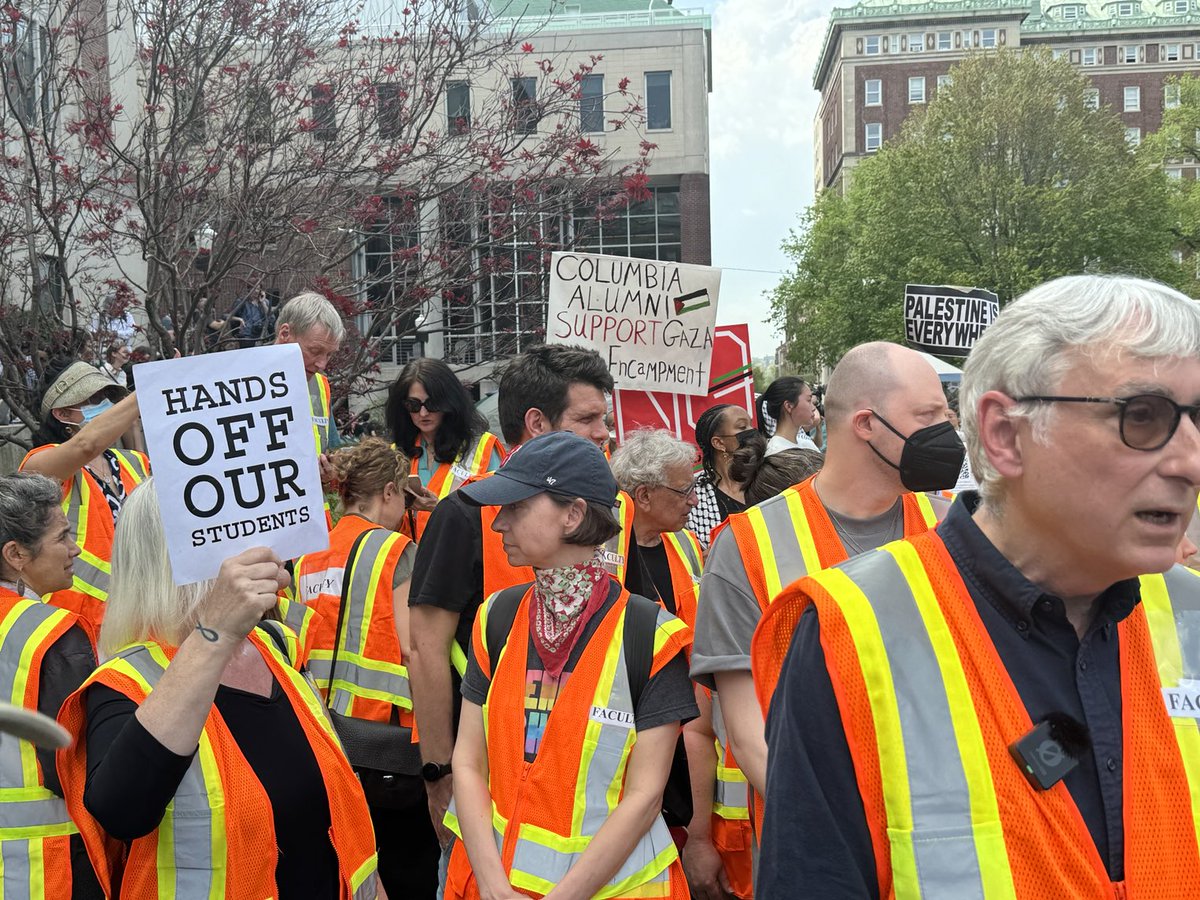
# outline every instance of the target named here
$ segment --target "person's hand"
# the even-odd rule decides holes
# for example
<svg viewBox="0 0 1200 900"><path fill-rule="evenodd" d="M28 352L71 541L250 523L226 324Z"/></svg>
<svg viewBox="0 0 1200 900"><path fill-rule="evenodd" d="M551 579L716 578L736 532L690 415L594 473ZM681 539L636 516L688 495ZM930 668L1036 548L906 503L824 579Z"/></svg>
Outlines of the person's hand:
<svg viewBox="0 0 1200 900"><path fill-rule="evenodd" d="M682 863L693 900L727 900L733 896L721 858L711 841L701 838L690 837L683 848Z"/></svg>
<svg viewBox="0 0 1200 900"><path fill-rule="evenodd" d="M235 645L247 636L266 612L275 606L279 590L289 584L289 578L278 556L268 548L256 546L224 561L211 591L201 606L198 627L202 635L212 643L225 642Z"/></svg>
<svg viewBox="0 0 1200 900"><path fill-rule="evenodd" d="M416 511L432 512L439 502L439 497L427 488L422 486L418 492L411 489L406 489L406 502L408 507Z"/></svg>
<svg viewBox="0 0 1200 900"><path fill-rule="evenodd" d="M454 836L452 831L444 825L444 818L453 793L453 777L448 775L435 782L426 782L426 788L429 813L440 845L445 848Z"/></svg>
<svg viewBox="0 0 1200 900"><path fill-rule="evenodd" d="M321 452L318 456L318 463L320 475L320 479L323 486L328 486L334 479L335 472L327 454Z"/></svg>

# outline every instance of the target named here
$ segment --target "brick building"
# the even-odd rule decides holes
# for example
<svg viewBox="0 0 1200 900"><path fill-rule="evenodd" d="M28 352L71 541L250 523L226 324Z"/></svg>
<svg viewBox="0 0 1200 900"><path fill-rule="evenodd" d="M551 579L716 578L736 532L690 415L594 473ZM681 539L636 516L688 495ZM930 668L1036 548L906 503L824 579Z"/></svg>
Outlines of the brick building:
<svg viewBox="0 0 1200 900"><path fill-rule="evenodd" d="M841 183L853 164L897 135L911 107L933 100L952 66L967 53L1005 47L1045 47L1079 67L1093 83L1091 99L1099 106L1110 106L1124 121L1128 140L1136 142L1160 126L1163 109L1180 100L1166 80L1185 73L1200 74L1200 0L975 0L938 0L934 2L864 0L851 7L833 9L813 81L821 96L815 121L814 176L816 192ZM1195 177L1195 159L1167 167L1173 177Z"/></svg>

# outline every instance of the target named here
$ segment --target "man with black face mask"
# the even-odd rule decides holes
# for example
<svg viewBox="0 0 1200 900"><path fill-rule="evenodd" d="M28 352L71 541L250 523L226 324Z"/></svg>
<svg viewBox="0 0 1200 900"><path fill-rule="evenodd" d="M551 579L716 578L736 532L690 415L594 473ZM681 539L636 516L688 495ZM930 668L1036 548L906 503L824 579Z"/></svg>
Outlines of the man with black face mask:
<svg viewBox="0 0 1200 900"><path fill-rule="evenodd" d="M691 671L694 679L716 691L713 719L723 721L735 758L755 791L753 817L760 820L767 759L763 720L751 675L750 646L756 625L777 594L794 580L905 536L923 532L940 520L948 505L944 499L911 492L952 488L959 474L964 450L947 418L947 405L938 377L927 361L914 351L891 343L875 342L855 347L840 360L829 381L825 402L828 440L825 466L817 475L742 513L736 514L715 534L702 579Z"/></svg>

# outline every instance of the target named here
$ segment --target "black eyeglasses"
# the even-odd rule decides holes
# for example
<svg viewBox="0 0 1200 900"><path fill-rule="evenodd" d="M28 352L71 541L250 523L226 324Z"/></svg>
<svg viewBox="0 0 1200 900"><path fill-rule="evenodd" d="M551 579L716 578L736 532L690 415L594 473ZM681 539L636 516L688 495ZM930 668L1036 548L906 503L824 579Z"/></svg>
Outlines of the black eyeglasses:
<svg viewBox="0 0 1200 900"><path fill-rule="evenodd" d="M692 482L686 489L678 489L666 484L658 485L678 495L686 500L697 494L698 487L696 483Z"/></svg>
<svg viewBox="0 0 1200 900"><path fill-rule="evenodd" d="M1183 415L1187 414L1195 426L1200 428L1200 405L1181 405L1164 396L1155 394L1142 394L1124 398L1042 395L1013 398L1020 402L1067 402L1111 404L1119 407L1119 429L1122 442L1132 449L1146 451L1159 450L1168 443L1176 431Z"/></svg>
<svg viewBox="0 0 1200 900"><path fill-rule="evenodd" d="M428 398L420 399L413 397L404 398L403 404L404 408L411 414L418 414L423 407L428 413L436 413L442 411L439 406Z"/></svg>

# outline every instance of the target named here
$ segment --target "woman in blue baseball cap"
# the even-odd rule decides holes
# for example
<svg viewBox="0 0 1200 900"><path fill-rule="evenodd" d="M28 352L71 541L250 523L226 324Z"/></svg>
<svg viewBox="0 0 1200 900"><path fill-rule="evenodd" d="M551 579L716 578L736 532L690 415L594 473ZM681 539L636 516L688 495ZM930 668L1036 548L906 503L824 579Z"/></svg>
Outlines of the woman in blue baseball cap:
<svg viewBox="0 0 1200 900"><path fill-rule="evenodd" d="M690 636L685 625L653 601L630 593L606 573L599 550L619 529L612 512L618 489L602 452L592 443L569 432L552 432L527 441L492 477L459 489L470 502L502 507L494 522L512 566L532 566L536 580L492 595L476 619L468 668L461 687L464 701L453 761L454 801L446 823L462 840L453 848L445 898L542 896L554 889L569 896L615 898L649 895L686 899L688 892L676 846L661 816L662 797L681 723L698 715L683 653Z"/></svg>

